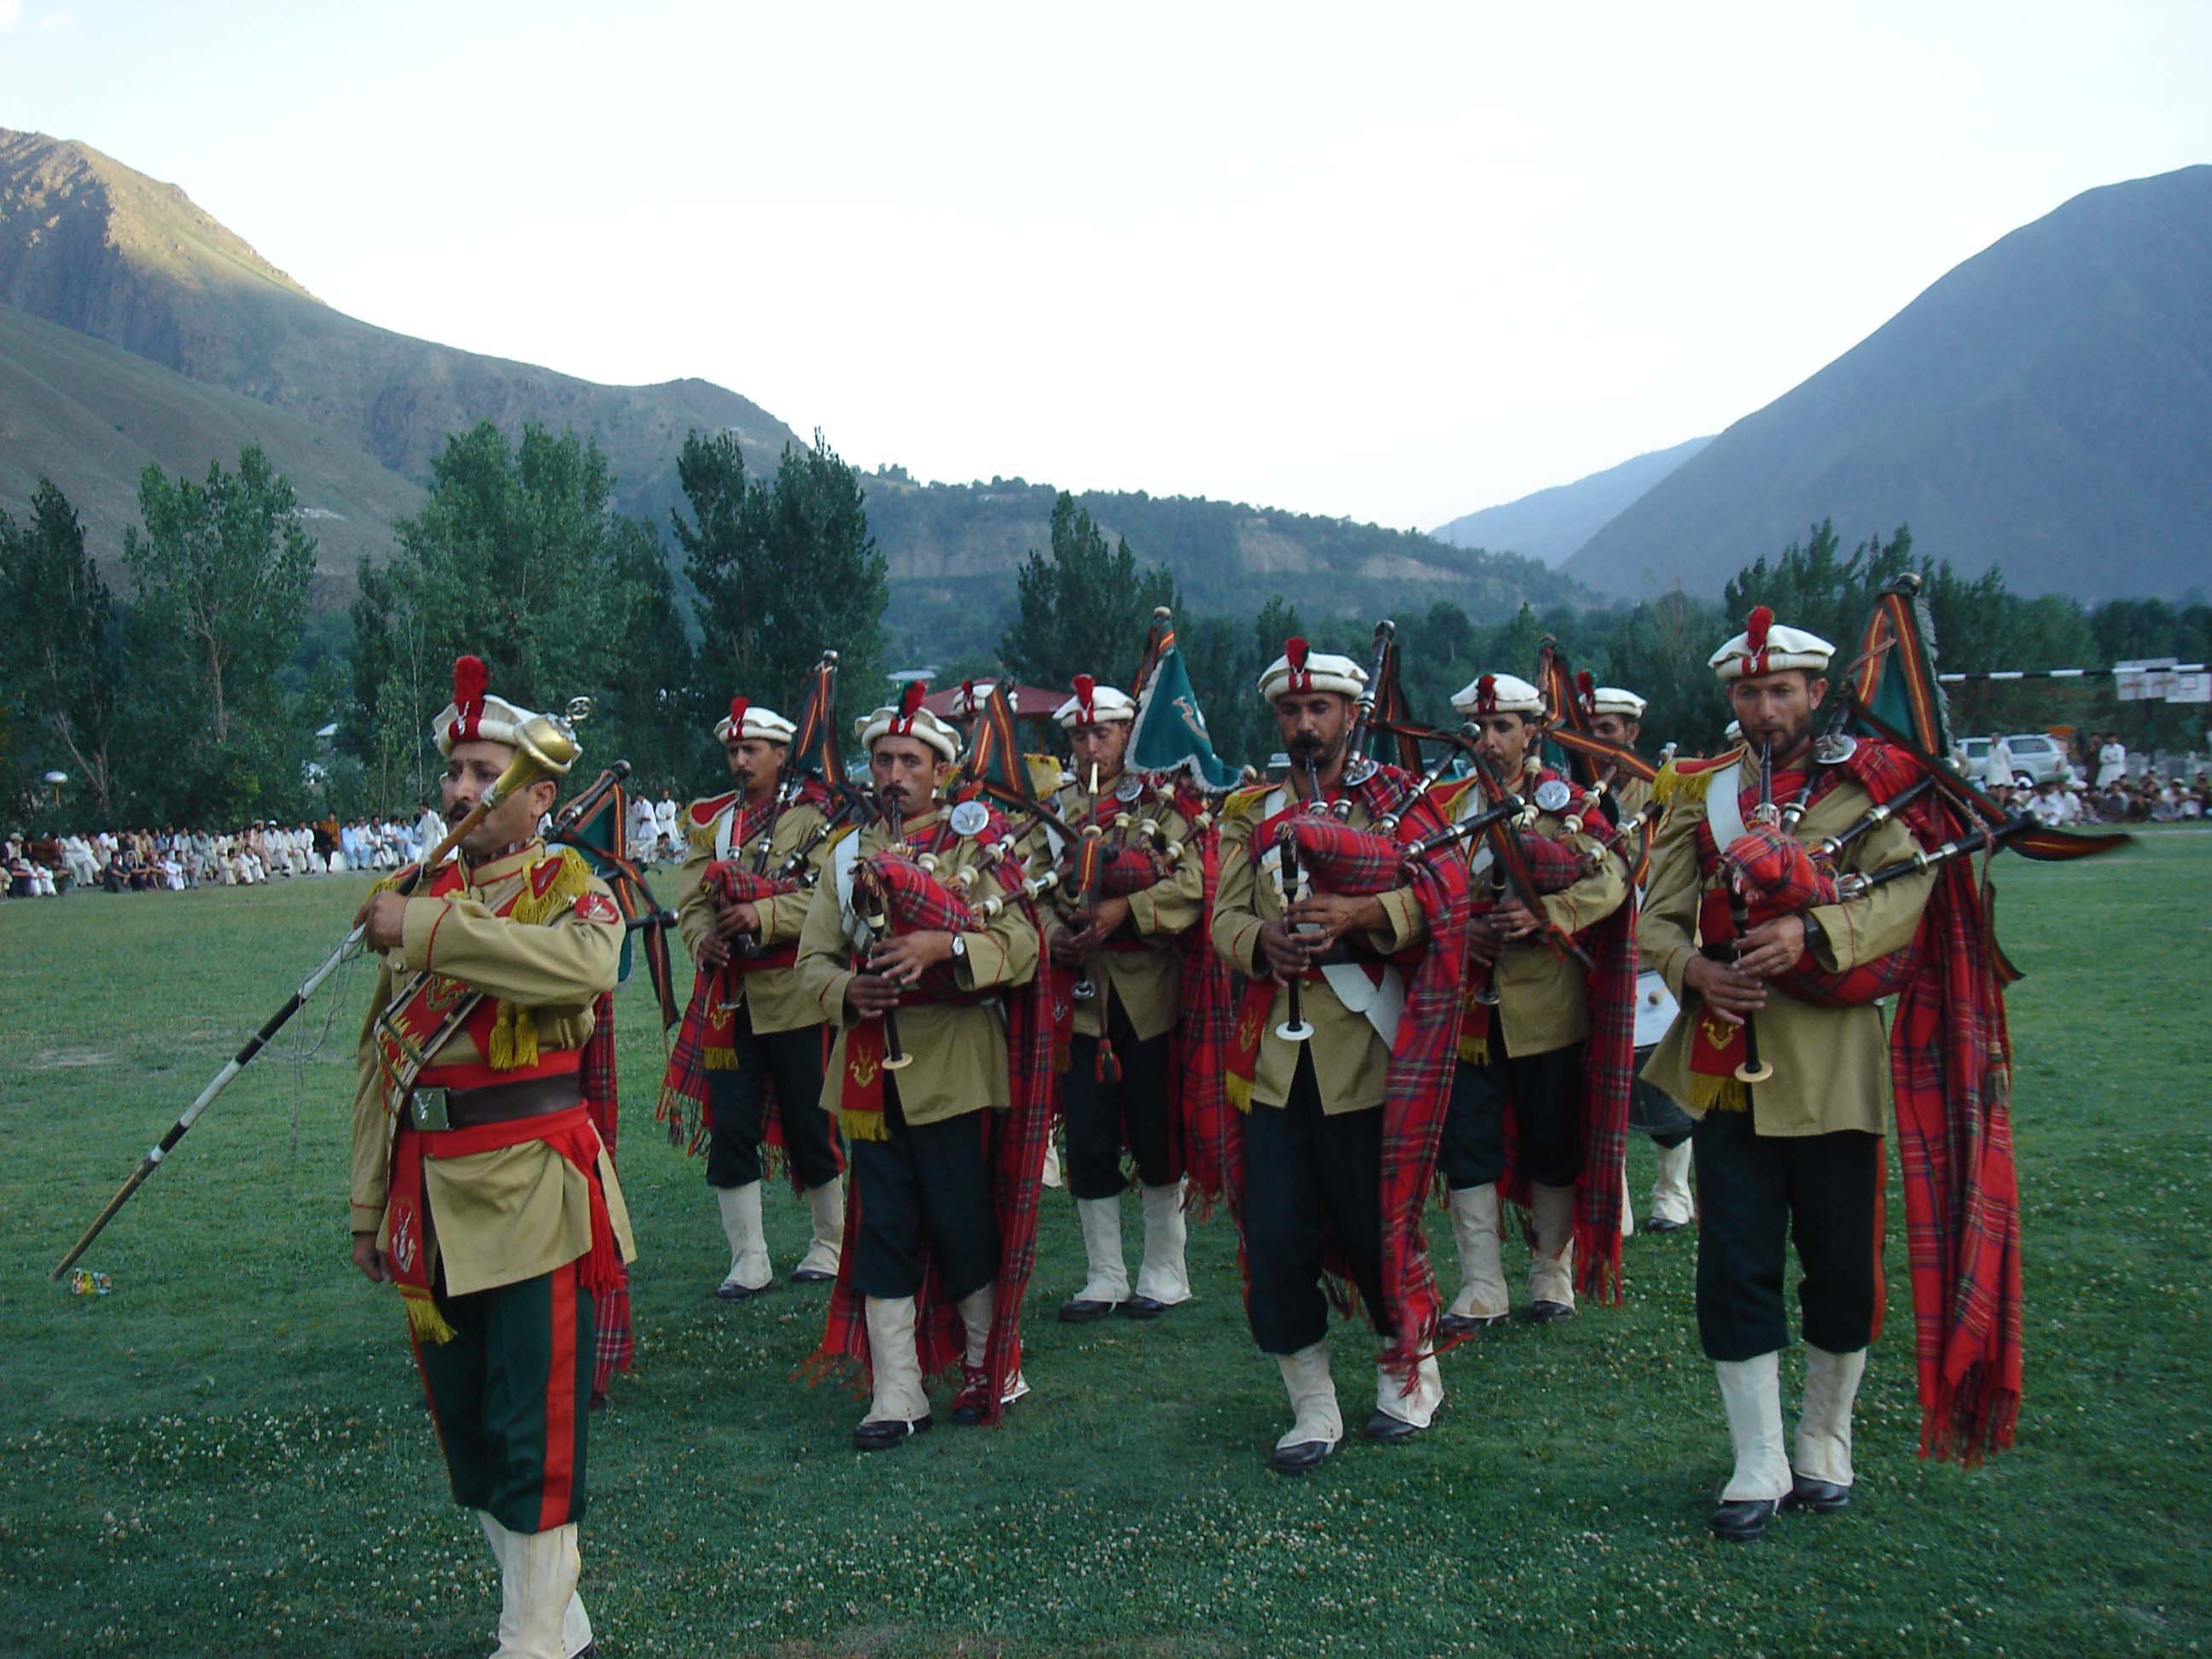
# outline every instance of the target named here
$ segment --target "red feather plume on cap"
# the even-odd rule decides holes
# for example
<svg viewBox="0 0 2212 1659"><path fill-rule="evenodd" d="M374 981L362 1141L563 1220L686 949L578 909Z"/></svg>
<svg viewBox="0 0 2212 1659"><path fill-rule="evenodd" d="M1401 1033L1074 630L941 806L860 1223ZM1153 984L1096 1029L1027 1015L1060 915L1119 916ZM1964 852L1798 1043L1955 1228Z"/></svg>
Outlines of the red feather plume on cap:
<svg viewBox="0 0 2212 1659"><path fill-rule="evenodd" d="M489 671L481 659L472 654L465 654L456 659L453 667L453 697L456 716L449 725L448 737L454 743L475 740L478 733L478 724L485 710L485 697L489 683Z"/></svg>
<svg viewBox="0 0 2212 1659"><path fill-rule="evenodd" d="M910 723L920 709L927 692L927 684L919 680L907 683L902 696L900 711L902 718Z"/></svg>
<svg viewBox="0 0 2212 1659"><path fill-rule="evenodd" d="M750 705L749 698L742 696L732 696L731 702L729 716L732 736L742 736L744 724Z"/></svg>
<svg viewBox="0 0 2212 1659"><path fill-rule="evenodd" d="M1581 671L1576 676L1576 686L1581 705L1586 714L1594 711L1595 685L1593 675L1588 671Z"/></svg>
<svg viewBox="0 0 2212 1659"><path fill-rule="evenodd" d="M1080 714L1087 717L1094 712L1093 704L1096 684L1095 678L1088 674L1078 674L1073 678L1072 685Z"/></svg>
<svg viewBox="0 0 2212 1659"><path fill-rule="evenodd" d="M1761 655L1766 649L1769 632L1773 624L1774 617L1771 609L1764 604L1753 607L1747 619L1747 653L1754 657Z"/></svg>
<svg viewBox="0 0 2212 1659"><path fill-rule="evenodd" d="M962 681L962 703L970 713L975 712L976 706L975 692L975 682L971 678Z"/></svg>
<svg viewBox="0 0 2212 1659"><path fill-rule="evenodd" d="M457 708L465 713L472 703L480 708L489 687L489 669L481 659L472 654L465 654L456 659L453 667L453 696Z"/></svg>
<svg viewBox="0 0 2212 1659"><path fill-rule="evenodd" d="M1291 667L1294 670L1302 670L1305 667L1310 651L1309 642L1303 636L1292 636L1285 641L1285 654Z"/></svg>
<svg viewBox="0 0 2212 1659"><path fill-rule="evenodd" d="M1495 675L1484 674L1477 680L1477 707L1479 712L1494 712L1496 705Z"/></svg>

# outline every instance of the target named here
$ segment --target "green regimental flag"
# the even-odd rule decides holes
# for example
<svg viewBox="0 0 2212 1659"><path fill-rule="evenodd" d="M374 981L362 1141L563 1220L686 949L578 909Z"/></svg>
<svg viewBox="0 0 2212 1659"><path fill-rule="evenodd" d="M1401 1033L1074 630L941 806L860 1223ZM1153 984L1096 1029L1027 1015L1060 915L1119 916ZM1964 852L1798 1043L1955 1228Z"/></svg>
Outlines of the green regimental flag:
<svg viewBox="0 0 2212 1659"><path fill-rule="evenodd" d="M1171 622L1164 610L1157 612L1137 682L1138 707L1126 763L1140 770L1157 772L1184 771L1202 788L1218 792L1232 787L1241 780L1243 772L1217 755L1186 667L1176 646Z"/></svg>
<svg viewBox="0 0 2212 1659"><path fill-rule="evenodd" d="M550 839L556 844L574 848L610 887L626 924L618 968L618 982L627 981L633 969L635 950L641 948L665 1025L681 1017L675 1000L672 964L664 928L655 921L639 922L640 918L657 915L659 908L641 870L628 856L625 829L628 820L628 793L617 783L608 787L574 820L559 825Z"/></svg>
<svg viewBox="0 0 2212 1659"><path fill-rule="evenodd" d="M1952 753L1948 702L1937 677L1936 641L1928 608L1917 578L1907 577L1891 583L1877 599L1855 658L1844 676L1850 696L1875 719L1871 721L1854 718L1851 724L1862 735L1878 736L1881 726L1906 735L1927 755L1942 758Z"/></svg>

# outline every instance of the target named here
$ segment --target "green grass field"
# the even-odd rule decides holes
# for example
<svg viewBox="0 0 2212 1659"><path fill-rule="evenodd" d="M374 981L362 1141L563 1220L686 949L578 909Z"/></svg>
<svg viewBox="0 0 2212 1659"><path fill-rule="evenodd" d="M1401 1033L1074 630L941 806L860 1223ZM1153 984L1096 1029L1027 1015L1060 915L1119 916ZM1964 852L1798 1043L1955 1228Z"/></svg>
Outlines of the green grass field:
<svg viewBox="0 0 2212 1659"><path fill-rule="evenodd" d="M585 1583L605 1657L745 1654L2141 1653L2194 1652L2212 1641L2212 1331L2207 1331L2207 1030L2212 1030L2212 835L2154 830L2123 856L2060 869L2003 863L2005 943L2030 975L2012 995L2027 1272L2027 1393L2015 1449L1976 1473L1917 1462L1900 1204L1891 1204L1892 1320L1860 1396L1857 1500L1842 1517L1784 1517L1762 1547L1710 1542L1702 1522L1729 1462L1717 1396L1691 1322L1692 1233L1631 1241L1626 1305L1541 1332L1521 1326L1446 1359L1449 1404L1432 1433L1399 1449L1361 1443L1303 1482L1268 1474L1263 1454L1288 1419L1274 1368L1248 1340L1226 1221L1194 1230L1198 1304L1153 1325L1058 1326L1050 1310L1081 1277L1072 1206L1052 1194L1030 1302L1030 1399L1000 1431L939 1429L890 1456L853 1453L854 1399L793 1378L820 1329L819 1291L726 1308L707 1295L727 1261L699 1166L664 1145L648 1117L663 1054L639 984L624 995L624 1176L642 1254L633 1279L640 1363L594 1422ZM364 884L347 878L245 890L0 905L0 1650L16 1655L482 1655L497 1590L477 1528L450 1503L393 1296L348 1266L343 1209L349 1057L369 980L356 969L289 1033L295 1051L264 1056L213 1109L87 1258L113 1281L109 1297L71 1297L45 1273L206 1078L336 940ZM1335 1364L1348 1419L1363 1420L1372 1383L1364 1334L1339 1326ZM802 1209L781 1189L769 1199L770 1240L787 1269L805 1235Z"/></svg>

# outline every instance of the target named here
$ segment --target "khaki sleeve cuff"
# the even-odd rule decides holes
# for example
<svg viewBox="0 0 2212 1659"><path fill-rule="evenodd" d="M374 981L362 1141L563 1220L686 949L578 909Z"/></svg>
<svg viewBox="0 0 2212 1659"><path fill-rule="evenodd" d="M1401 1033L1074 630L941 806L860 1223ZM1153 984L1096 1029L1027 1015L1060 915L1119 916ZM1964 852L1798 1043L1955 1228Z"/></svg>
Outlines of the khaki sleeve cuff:
<svg viewBox="0 0 2212 1659"><path fill-rule="evenodd" d="M1130 918L1132 925L1139 935L1152 935L1161 930L1158 901L1152 888L1146 888L1129 895Z"/></svg>
<svg viewBox="0 0 2212 1659"><path fill-rule="evenodd" d="M385 1207L381 1203L373 1206L353 1202L349 1205L349 1231L350 1234L375 1233L380 1228Z"/></svg>
<svg viewBox="0 0 2212 1659"><path fill-rule="evenodd" d="M1413 946L1426 937L1426 922L1413 889L1404 887L1389 890L1378 896L1386 919L1385 928L1367 931L1371 946L1385 954L1394 954Z"/></svg>
<svg viewBox="0 0 2212 1659"><path fill-rule="evenodd" d="M1822 939L1808 952L1826 972L1842 972L1846 965L1840 946L1849 942L1852 946L1849 960L1856 962L1855 933L1850 908L1844 904L1815 907L1808 913L1822 931Z"/></svg>
<svg viewBox="0 0 2212 1659"><path fill-rule="evenodd" d="M446 898L422 897L407 900L403 915L402 939L398 954L403 971L412 972L426 971L432 967L435 933L451 905Z"/></svg>

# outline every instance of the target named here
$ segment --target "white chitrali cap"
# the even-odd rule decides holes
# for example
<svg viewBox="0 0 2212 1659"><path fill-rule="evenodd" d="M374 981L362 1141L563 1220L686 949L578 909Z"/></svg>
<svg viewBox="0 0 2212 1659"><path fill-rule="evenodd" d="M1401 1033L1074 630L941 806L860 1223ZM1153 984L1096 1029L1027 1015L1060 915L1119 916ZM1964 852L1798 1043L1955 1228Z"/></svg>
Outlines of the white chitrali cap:
<svg viewBox="0 0 2212 1659"><path fill-rule="evenodd" d="M1285 651L1261 676L1258 688L1262 699L1271 703L1280 696L1317 691L1334 693L1355 698L1363 694L1368 678L1365 671L1350 657L1312 652L1304 638L1294 636L1286 641Z"/></svg>
<svg viewBox="0 0 2212 1659"><path fill-rule="evenodd" d="M907 684L897 705L879 708L855 722L856 733L864 747L871 747L876 740L889 735L910 736L929 746L949 763L957 759L960 738L957 731L921 706L927 687L918 680Z"/></svg>
<svg viewBox="0 0 2212 1659"><path fill-rule="evenodd" d="M1595 714L1609 714L1638 720L1648 705L1648 700L1629 690L1617 687L1598 686L1590 692L1589 702L1589 713Z"/></svg>
<svg viewBox="0 0 2212 1659"><path fill-rule="evenodd" d="M521 726L535 717L533 713L488 693L489 671L482 659L471 654L457 658L453 666L453 698L434 720L433 738L441 757L449 757L456 744L483 740L515 748Z"/></svg>
<svg viewBox="0 0 2212 1659"><path fill-rule="evenodd" d="M1115 687L1098 685L1091 675L1076 675L1072 683L1074 695L1054 709L1054 719L1063 728L1072 731L1081 726L1133 722L1137 710L1135 700Z"/></svg>
<svg viewBox="0 0 2212 1659"><path fill-rule="evenodd" d="M1709 659L1709 665L1723 682L1790 669L1822 670L1827 667L1835 649L1830 642L1807 631L1776 623L1771 608L1759 605L1750 612L1746 630L1727 641Z"/></svg>
<svg viewBox="0 0 2212 1659"><path fill-rule="evenodd" d="M716 724L713 732L716 741L727 743L732 736L787 744L797 730L792 722L774 710L755 705L744 696L732 697L728 714Z"/></svg>
<svg viewBox="0 0 2212 1659"><path fill-rule="evenodd" d="M1483 674L1452 695L1452 707L1464 717L1473 718L1498 714L1517 714L1528 716L1540 716L1545 713L1545 701L1538 686L1511 674Z"/></svg>

